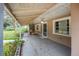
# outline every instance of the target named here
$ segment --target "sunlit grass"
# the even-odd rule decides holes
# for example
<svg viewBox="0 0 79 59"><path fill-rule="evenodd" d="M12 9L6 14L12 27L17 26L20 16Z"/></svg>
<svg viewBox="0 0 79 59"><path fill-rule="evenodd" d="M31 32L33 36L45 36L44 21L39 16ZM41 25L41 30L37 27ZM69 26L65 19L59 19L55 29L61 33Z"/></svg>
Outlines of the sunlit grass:
<svg viewBox="0 0 79 59"><path fill-rule="evenodd" d="M14 40L19 39L19 33L18 33L15 31L5 31L3 32L4 38L4 40Z"/></svg>

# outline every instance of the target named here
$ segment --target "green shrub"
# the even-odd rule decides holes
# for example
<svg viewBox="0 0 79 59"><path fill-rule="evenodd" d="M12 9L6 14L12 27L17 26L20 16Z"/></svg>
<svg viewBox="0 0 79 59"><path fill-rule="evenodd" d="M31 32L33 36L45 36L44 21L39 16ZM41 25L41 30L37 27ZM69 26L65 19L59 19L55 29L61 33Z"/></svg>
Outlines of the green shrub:
<svg viewBox="0 0 79 59"><path fill-rule="evenodd" d="M22 42L23 43L25 42L22 40L16 40L13 42L5 43L3 47L4 48L3 53L4 51L4 56L14 56L16 51L17 46L21 46Z"/></svg>
<svg viewBox="0 0 79 59"><path fill-rule="evenodd" d="M12 42L8 43L6 43L4 44L4 48L3 52L4 50L4 55L7 56L14 56L16 51L16 47L17 47L15 43L16 42Z"/></svg>
<svg viewBox="0 0 79 59"><path fill-rule="evenodd" d="M21 32L23 33L28 32L28 29L23 27L20 29L22 29Z"/></svg>
<svg viewBox="0 0 79 59"><path fill-rule="evenodd" d="M19 32L23 33L28 32L28 29L23 26L22 27L16 28L17 32L18 32L21 33Z"/></svg>
<svg viewBox="0 0 79 59"><path fill-rule="evenodd" d="M6 29L4 30L9 31L13 31L15 29L12 27L6 27Z"/></svg>

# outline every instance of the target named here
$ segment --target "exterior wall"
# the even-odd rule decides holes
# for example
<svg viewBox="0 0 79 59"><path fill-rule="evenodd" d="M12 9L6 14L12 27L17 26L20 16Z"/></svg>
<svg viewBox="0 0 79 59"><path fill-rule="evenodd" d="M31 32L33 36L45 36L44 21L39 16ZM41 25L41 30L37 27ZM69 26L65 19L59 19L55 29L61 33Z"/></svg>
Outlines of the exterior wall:
<svg viewBox="0 0 79 59"><path fill-rule="evenodd" d="M48 22L48 38L54 41L67 46L70 47L71 47L71 38L69 37L57 35L53 34L53 22L54 21L50 20Z"/></svg>
<svg viewBox="0 0 79 59"><path fill-rule="evenodd" d="M79 4L71 4L71 10L72 8L71 12L72 22L71 20L72 24L71 23L72 26L72 53L70 53L74 56L79 56Z"/></svg>
<svg viewBox="0 0 79 59"><path fill-rule="evenodd" d="M47 21L48 25L48 38L56 42L64 45L68 47L71 47L71 37L69 37L58 35L53 34L53 20L49 20ZM40 22L41 26L40 29L41 29L40 33L42 34L42 24ZM68 14L68 16L69 16L69 15Z"/></svg>

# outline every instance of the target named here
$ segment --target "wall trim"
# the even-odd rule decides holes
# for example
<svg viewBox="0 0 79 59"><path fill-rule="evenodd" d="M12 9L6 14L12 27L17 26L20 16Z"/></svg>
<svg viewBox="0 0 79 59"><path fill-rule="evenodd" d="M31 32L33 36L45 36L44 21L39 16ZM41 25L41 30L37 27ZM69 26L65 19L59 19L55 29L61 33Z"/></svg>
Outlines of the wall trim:
<svg viewBox="0 0 79 59"><path fill-rule="evenodd" d="M63 45L70 48L72 47L61 43L51 39L54 39L51 37L49 37L47 38L61 45Z"/></svg>

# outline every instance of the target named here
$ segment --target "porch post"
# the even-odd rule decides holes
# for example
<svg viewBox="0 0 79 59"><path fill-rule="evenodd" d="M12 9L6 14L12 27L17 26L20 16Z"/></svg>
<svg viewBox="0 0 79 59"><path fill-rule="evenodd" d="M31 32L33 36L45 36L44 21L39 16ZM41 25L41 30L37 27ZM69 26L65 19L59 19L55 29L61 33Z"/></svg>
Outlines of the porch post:
<svg viewBox="0 0 79 59"><path fill-rule="evenodd" d="M16 32L16 21L14 21L14 29Z"/></svg>
<svg viewBox="0 0 79 59"><path fill-rule="evenodd" d="M22 32L21 34L22 28L21 29L22 26L20 24L20 41L22 38L21 39L22 35L21 37Z"/></svg>
<svg viewBox="0 0 79 59"><path fill-rule="evenodd" d="M75 3L77 4L71 4L71 20L72 24L71 22L72 32L72 40L71 38L72 42L71 45L72 45L71 49L72 49L71 53L72 51L71 55L74 56L79 56L79 4Z"/></svg>
<svg viewBox="0 0 79 59"><path fill-rule="evenodd" d="M4 9L3 4L0 3L0 56L3 55L3 20L4 14L3 13Z"/></svg>

